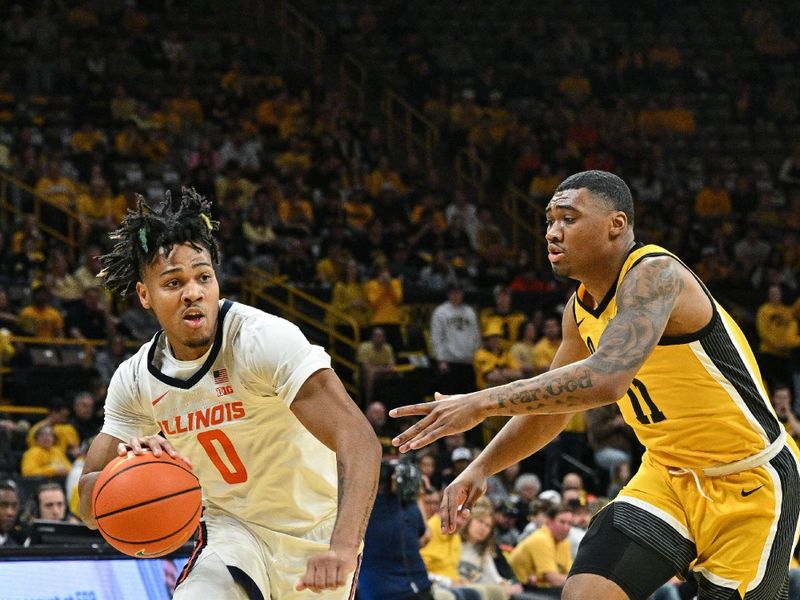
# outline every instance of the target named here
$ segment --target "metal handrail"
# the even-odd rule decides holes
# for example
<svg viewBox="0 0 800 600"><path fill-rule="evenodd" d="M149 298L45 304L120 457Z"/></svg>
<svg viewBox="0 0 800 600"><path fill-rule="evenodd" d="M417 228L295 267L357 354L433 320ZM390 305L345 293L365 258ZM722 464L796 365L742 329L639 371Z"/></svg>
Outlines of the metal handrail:
<svg viewBox="0 0 800 600"><path fill-rule="evenodd" d="M79 244L78 235L80 218L77 212L69 208L64 207L36 193L34 189L22 181L5 173L0 172L0 218L6 223L10 222L9 215L20 218L31 215L35 218L38 228L45 234L67 245L71 260L76 257ZM41 208L45 204L64 213L67 223L67 231L66 235L60 231L41 221ZM12 202L9 197L9 189L13 186L33 197L33 212L26 213Z"/></svg>
<svg viewBox="0 0 800 600"><path fill-rule="evenodd" d="M321 29L316 25L297 8L286 0L282 0L279 9L279 24L281 32L281 50L284 57L293 56L299 61L303 61L307 54L311 56L314 73L317 77L321 77L323 60L326 44L326 38Z"/></svg>
<svg viewBox="0 0 800 600"><path fill-rule="evenodd" d="M340 346L346 346L353 350L353 356L361 343L359 324L349 315L339 310L332 305L288 283L285 279L254 267L247 267L242 280L242 300L253 306L259 306L259 300L271 306L273 310L294 323L302 323L324 334L327 338L327 350L335 366L340 366L354 373L358 373L359 365L337 350ZM333 325L318 319L298 306L302 303L310 304L348 327L353 335L347 335ZM284 300L268 292L269 288L278 288L287 294ZM348 381L343 380L345 386L351 394L358 395L357 387Z"/></svg>
<svg viewBox="0 0 800 600"><path fill-rule="evenodd" d="M351 104L351 98L358 110L363 112L365 105L365 98L367 75L367 71L363 64L359 61L350 53L345 53L342 57L339 67L340 73L340 86L342 94L346 103Z"/></svg>
<svg viewBox="0 0 800 600"><path fill-rule="evenodd" d="M424 115L394 91L388 89L384 91L382 102L382 111L386 120L387 136L387 144L391 150L399 140L397 140L397 132L404 134L406 151L407 155L420 151L424 154L426 166L432 167L434 160L434 149L438 143L440 136L438 128Z"/></svg>
<svg viewBox="0 0 800 600"><path fill-rule="evenodd" d="M502 199L502 206L511 223L511 241L513 249L517 252L522 246L522 231L528 236L531 242L532 259L537 268L542 268L546 254L546 245L542 232L531 223L543 223L545 218L544 208L516 186L510 185Z"/></svg>
<svg viewBox="0 0 800 600"><path fill-rule="evenodd" d="M462 147L458 151L456 155L454 165L456 176L460 186L471 190L478 203L482 205L485 201L486 185L489 175L489 168L485 161L475 154Z"/></svg>

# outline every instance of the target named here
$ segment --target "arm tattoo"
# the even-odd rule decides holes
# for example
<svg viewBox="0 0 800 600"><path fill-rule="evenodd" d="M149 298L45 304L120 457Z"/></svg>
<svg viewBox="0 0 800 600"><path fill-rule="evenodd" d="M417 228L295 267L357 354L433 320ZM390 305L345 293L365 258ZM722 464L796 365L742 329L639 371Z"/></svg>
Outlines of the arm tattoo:
<svg viewBox="0 0 800 600"><path fill-rule="evenodd" d="M520 380L501 387L493 388L489 391L489 397L500 408L518 406L529 412L547 407L555 409L549 412L563 412L559 408L566 412L571 408L582 405L581 399L573 392L593 387L591 373L588 368L579 366L569 366L559 370L559 374L551 373L546 373L532 380ZM538 382L532 385L534 381Z"/></svg>
<svg viewBox="0 0 800 600"><path fill-rule="evenodd" d="M660 339L677 300L685 285L680 268L674 259L666 257L645 261L623 279L617 292L617 316L610 322L602 336L597 351L588 361L593 370L609 374L640 367Z"/></svg>
<svg viewBox="0 0 800 600"><path fill-rule="evenodd" d="M623 278L616 295L617 316L611 320L602 336L596 352L586 359L543 374L531 379L517 381L488 390L488 395L492 406L515 414L538 413L560 413L589 408L603 403L594 402L586 391L601 385L609 376L640 368L661 337L677 300L685 286L681 269L674 259L665 256L644 261Z"/></svg>

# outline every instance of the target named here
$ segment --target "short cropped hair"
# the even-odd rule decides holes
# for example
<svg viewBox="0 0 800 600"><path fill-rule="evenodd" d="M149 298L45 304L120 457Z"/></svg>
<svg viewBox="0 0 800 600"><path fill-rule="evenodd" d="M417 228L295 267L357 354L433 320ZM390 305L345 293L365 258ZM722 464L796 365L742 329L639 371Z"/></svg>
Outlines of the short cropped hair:
<svg viewBox="0 0 800 600"><path fill-rule="evenodd" d="M557 188L555 192L585 188L595 197L602 201L612 209L624 212L628 219L629 225L633 226L634 218L634 209L632 195L628 185L619 177L609 172L598 170L590 170L574 174L565 179Z"/></svg>

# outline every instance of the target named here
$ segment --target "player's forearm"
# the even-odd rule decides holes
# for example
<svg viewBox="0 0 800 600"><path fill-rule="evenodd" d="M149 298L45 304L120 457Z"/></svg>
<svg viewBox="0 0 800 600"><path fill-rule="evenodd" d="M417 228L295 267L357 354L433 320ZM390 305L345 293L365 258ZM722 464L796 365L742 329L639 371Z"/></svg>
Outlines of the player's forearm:
<svg viewBox="0 0 800 600"><path fill-rule="evenodd" d="M332 549L340 548L354 550L358 548L363 540L377 490L382 448L371 430L361 431L359 427L359 431L348 433L347 439L342 441L337 450L338 494L338 513L330 543Z"/></svg>
<svg viewBox="0 0 800 600"><path fill-rule="evenodd" d="M470 468L480 469L485 477L493 475L533 454L545 446L557 436L571 416L571 413L552 415L534 415L516 416L511 419L491 441L470 466Z"/></svg>
<svg viewBox="0 0 800 600"><path fill-rule="evenodd" d="M606 365L597 363L593 357L549 371L530 379L516 381L466 396L477 403L484 416L506 416L572 413L581 410L586 410L614 402L622 395L629 384L635 371L610 373Z"/></svg>
<svg viewBox="0 0 800 600"><path fill-rule="evenodd" d="M80 477L78 487L80 517L87 526L92 529L97 529L97 525L91 502L93 488L101 472L92 472L90 473L85 473Z"/></svg>

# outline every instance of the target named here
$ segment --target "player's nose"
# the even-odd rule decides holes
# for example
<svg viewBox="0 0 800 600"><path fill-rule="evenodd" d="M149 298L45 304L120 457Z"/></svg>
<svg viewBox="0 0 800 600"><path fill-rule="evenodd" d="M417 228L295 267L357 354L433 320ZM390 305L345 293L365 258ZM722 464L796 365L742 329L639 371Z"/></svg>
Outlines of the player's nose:
<svg viewBox="0 0 800 600"><path fill-rule="evenodd" d="M202 286L194 282L191 282L184 286L183 291L183 301L187 304L191 304L195 302L203 297L203 290Z"/></svg>
<svg viewBox="0 0 800 600"><path fill-rule="evenodd" d="M561 231L556 225L550 225L545 233L545 237L548 242L552 242L557 241L561 239Z"/></svg>

